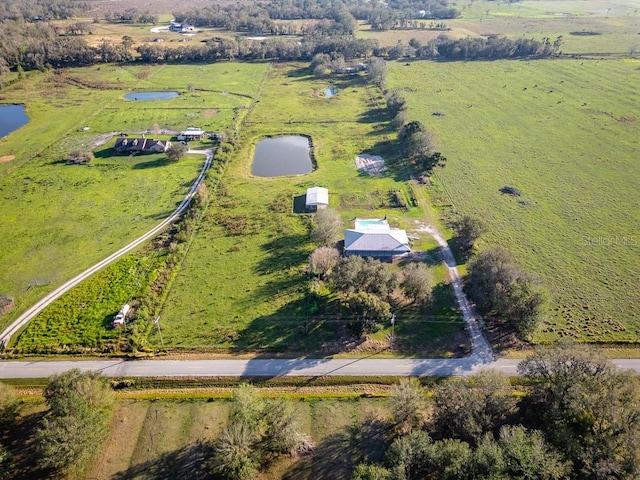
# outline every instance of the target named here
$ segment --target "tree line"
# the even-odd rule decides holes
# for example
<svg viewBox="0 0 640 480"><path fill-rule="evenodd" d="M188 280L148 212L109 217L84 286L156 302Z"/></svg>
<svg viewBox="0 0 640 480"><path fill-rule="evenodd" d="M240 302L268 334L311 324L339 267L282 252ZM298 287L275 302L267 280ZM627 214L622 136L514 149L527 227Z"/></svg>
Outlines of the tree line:
<svg viewBox="0 0 640 480"><path fill-rule="evenodd" d="M0 21L11 20L25 22L33 22L55 20L65 20L87 11L88 7L86 3L75 0L12 0L0 2Z"/></svg>
<svg viewBox="0 0 640 480"><path fill-rule="evenodd" d="M300 1L257 4L217 5L175 14L177 20L201 26L212 26L250 33L275 35L296 33L304 36L300 42L278 37L261 41L252 41L242 38L231 40L213 37L201 45L172 48L156 44L142 44L133 49L133 39L124 36L122 43L104 41L98 46L90 46L82 36L92 32L92 24L88 22L73 22L63 27L47 20L68 19L82 11L84 4L68 0L27 2L23 0L13 0L0 5L0 74L14 68L28 70L92 65L97 63L138 61L148 63L212 62L222 60L258 60L309 61L317 54L342 55L345 59L366 58L372 55L388 58L414 57L420 59L467 60L510 58L539 58L557 54L562 42L561 36L552 43L548 38L541 41L521 38L514 40L501 37L450 39L443 35L424 44L413 38L408 45L399 44L391 47L380 47L376 41L353 38L358 19L371 20L374 11L389 12L422 10L432 12L447 4L436 2L396 2L385 9L376 4L354 4L339 2L304 2ZM155 23L156 18L148 13L132 8L119 12L109 13L106 18L113 22ZM309 18L317 20L293 32L291 24L278 23L275 19ZM398 28L408 25L402 20Z"/></svg>
<svg viewBox="0 0 640 480"><path fill-rule="evenodd" d="M258 2L250 4L216 5L180 12L173 12L177 21L204 27L217 27L254 34L299 34L308 36L331 35L353 35L357 27L357 19L371 24L374 30L386 30L394 28L407 28L412 25L417 28L417 19L440 19L455 18L460 15L457 10L449 6L445 0L394 1L384 4L373 2L360 2L353 0L342 1L338 0L319 0L312 2L300 0ZM292 30L292 26L276 20L299 20L307 19L316 21Z"/></svg>

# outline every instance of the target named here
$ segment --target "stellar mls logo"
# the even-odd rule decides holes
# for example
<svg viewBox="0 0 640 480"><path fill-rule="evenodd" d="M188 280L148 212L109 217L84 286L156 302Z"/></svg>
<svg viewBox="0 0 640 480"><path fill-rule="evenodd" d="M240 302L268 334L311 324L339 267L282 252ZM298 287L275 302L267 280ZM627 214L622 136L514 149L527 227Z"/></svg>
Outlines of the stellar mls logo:
<svg viewBox="0 0 640 480"><path fill-rule="evenodd" d="M582 236L582 245L587 246L602 246L606 247L611 246L638 246L638 241L635 237L619 236L613 236L609 237L603 236Z"/></svg>

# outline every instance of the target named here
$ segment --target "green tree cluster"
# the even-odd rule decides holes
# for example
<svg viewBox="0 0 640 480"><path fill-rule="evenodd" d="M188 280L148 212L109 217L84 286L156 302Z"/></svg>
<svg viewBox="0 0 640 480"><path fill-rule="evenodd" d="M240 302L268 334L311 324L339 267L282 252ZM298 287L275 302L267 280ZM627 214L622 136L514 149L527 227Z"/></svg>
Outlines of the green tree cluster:
<svg viewBox="0 0 640 480"><path fill-rule="evenodd" d="M108 423L114 402L114 397L106 378L96 372L82 372L76 368L67 372L51 377L44 391L45 400L49 408L35 435L39 462L42 467L64 472L72 467L81 472L86 461L105 439L108 433Z"/></svg>
<svg viewBox="0 0 640 480"><path fill-rule="evenodd" d="M391 293L397 282L396 277L384 263L370 257L349 256L341 258L333 269L329 279L333 290L338 293L340 310L347 319L350 326L357 335L363 335L376 330L381 322L391 319Z"/></svg>
<svg viewBox="0 0 640 480"><path fill-rule="evenodd" d="M325 208L317 211L314 220L314 225L311 232L311 238L312 242L325 246L334 246L341 237L343 232L343 222L339 212L331 208Z"/></svg>
<svg viewBox="0 0 640 480"><path fill-rule="evenodd" d="M282 455L296 455L312 448L310 440L300 432L300 427L296 413L291 403L281 399L264 399L253 386L244 384L234 394L229 423L227 427L214 444L213 462L215 473L228 480L247 480L256 478L260 468Z"/></svg>
<svg viewBox="0 0 640 480"><path fill-rule="evenodd" d="M354 470L352 480L602 480L630 480L640 478L640 380L636 374L619 370L593 350L568 344L541 348L520 364L519 371L524 380L516 390L505 375L488 370L464 379L450 378L434 387L431 403L417 380L404 380L392 389L390 399L392 414L389 424L388 445L384 459L377 464L360 464Z"/></svg>
<svg viewBox="0 0 640 480"><path fill-rule="evenodd" d="M473 258L469 265L466 290L473 301L479 313L485 316L486 323L498 326L508 331L512 330L525 337L535 330L544 317L545 296L539 280L525 272L513 262L511 256L507 251L500 249L492 249L483 252Z"/></svg>
<svg viewBox="0 0 640 480"><path fill-rule="evenodd" d="M455 221L453 225L456 237L456 243L460 252L465 259L467 259L471 257L476 247L476 242L482 234L486 232L486 226L479 219L466 215Z"/></svg>
<svg viewBox="0 0 640 480"><path fill-rule="evenodd" d="M416 170L422 174L428 175L437 167L444 167L446 159L440 152L435 151L435 139L432 133L425 128L420 121L412 121L398 126L400 127L398 138L401 152L403 156ZM400 124L400 121L394 123Z"/></svg>
<svg viewBox="0 0 640 480"><path fill-rule="evenodd" d="M178 142L177 143L173 142L166 152L167 159L174 162L183 159L186 155L189 149L188 145Z"/></svg>

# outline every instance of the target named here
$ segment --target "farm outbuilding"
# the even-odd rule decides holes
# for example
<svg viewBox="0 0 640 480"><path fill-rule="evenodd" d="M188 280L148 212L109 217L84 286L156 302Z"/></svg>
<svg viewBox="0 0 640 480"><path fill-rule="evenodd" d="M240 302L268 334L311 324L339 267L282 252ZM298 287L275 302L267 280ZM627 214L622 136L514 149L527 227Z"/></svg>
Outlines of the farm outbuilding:
<svg viewBox="0 0 640 480"><path fill-rule="evenodd" d="M177 139L182 141L201 140L206 136L206 132L196 127L190 127L183 131L177 136Z"/></svg>
<svg viewBox="0 0 640 480"><path fill-rule="evenodd" d="M390 227L386 219L356 219L354 229L345 229L345 235L344 252L345 256L350 256L355 255L363 257L388 258L410 252L410 245L408 237L405 230Z"/></svg>
<svg viewBox="0 0 640 480"><path fill-rule="evenodd" d="M323 187L313 187L307 189L306 196L305 205L308 210L313 211L319 209L326 208L329 204L329 198L328 189Z"/></svg>

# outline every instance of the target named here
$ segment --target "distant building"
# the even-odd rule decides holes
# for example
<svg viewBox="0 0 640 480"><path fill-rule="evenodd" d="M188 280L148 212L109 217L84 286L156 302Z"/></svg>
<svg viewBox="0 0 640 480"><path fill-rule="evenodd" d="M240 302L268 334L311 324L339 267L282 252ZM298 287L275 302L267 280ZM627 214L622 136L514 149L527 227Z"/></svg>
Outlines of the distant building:
<svg viewBox="0 0 640 480"><path fill-rule="evenodd" d="M118 153L123 154L148 153L161 153L166 152L171 145L170 141L163 141L155 139L148 139L144 137L138 138L121 137L116 140L114 148Z"/></svg>
<svg viewBox="0 0 640 480"><path fill-rule="evenodd" d="M172 32L182 33L186 32L190 32L194 31L194 27L192 25L188 24L173 23L169 26L169 30Z"/></svg>
<svg viewBox="0 0 640 480"><path fill-rule="evenodd" d="M307 189L305 203L306 210L313 211L327 207L329 204L329 200L328 189L323 187L313 187Z"/></svg>
<svg viewBox="0 0 640 480"><path fill-rule="evenodd" d="M178 140L183 141L197 140L201 140L206 136L206 132L197 127L189 127L184 131L180 133L177 137Z"/></svg>
<svg viewBox="0 0 640 480"><path fill-rule="evenodd" d="M409 240L405 230L395 228L391 228L386 219L355 219L354 229L345 229L345 235L344 252L345 256L357 255L363 257L388 258L410 252L410 247Z"/></svg>

